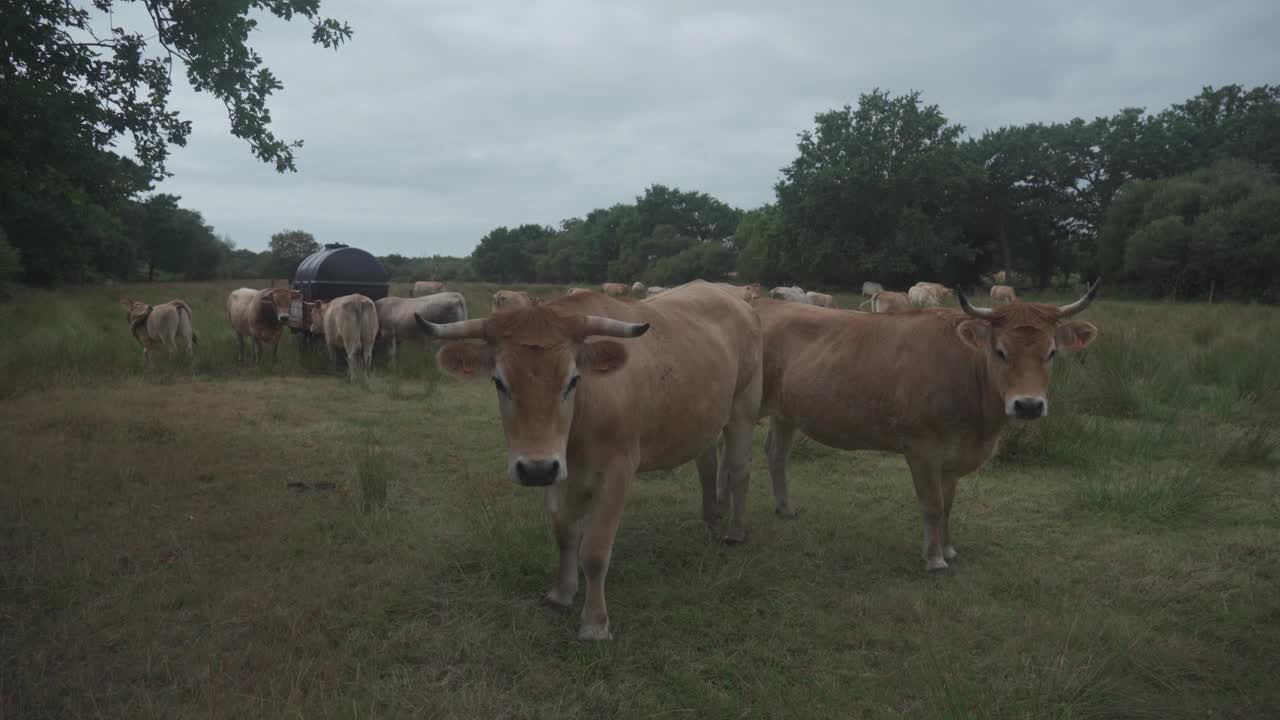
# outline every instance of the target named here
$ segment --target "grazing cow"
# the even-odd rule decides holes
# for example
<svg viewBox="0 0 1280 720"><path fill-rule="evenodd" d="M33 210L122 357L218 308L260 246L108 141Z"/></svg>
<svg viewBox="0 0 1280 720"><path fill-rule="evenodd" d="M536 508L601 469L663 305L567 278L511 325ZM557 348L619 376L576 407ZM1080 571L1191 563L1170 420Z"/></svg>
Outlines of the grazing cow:
<svg viewBox="0 0 1280 720"><path fill-rule="evenodd" d="M1000 302L1007 303L1012 303L1018 301L1014 288L1006 285L994 285L990 291L990 296L993 304Z"/></svg>
<svg viewBox="0 0 1280 720"><path fill-rule="evenodd" d="M352 294L339 297L329 302L319 301L313 303L311 315L311 333L324 335L331 362L336 371L338 364L338 351L345 351L349 378L354 383L358 371L366 381L371 368L374 344L379 332L378 310L373 301L362 294Z"/></svg>
<svg viewBox="0 0 1280 720"><path fill-rule="evenodd" d="M414 283L411 293L411 297L424 297L440 293L445 291L445 283L440 281L418 281Z"/></svg>
<svg viewBox="0 0 1280 720"><path fill-rule="evenodd" d="M769 294L771 298L795 303L810 304L810 301L804 290L797 286L786 287L780 286L772 289Z"/></svg>
<svg viewBox="0 0 1280 720"><path fill-rule="evenodd" d="M601 289L606 295L614 297L619 297L627 295L629 291L629 287L622 283L612 283L606 282L601 285Z"/></svg>
<svg viewBox="0 0 1280 720"><path fill-rule="evenodd" d="M157 344L164 344L171 356L177 349L177 341L180 337L184 341L188 358L194 358L195 347L198 343L197 336L192 326L192 315L190 307L185 301L178 299L154 306L130 299L122 299L121 304L125 310L132 334L142 348L143 352L144 367L151 367L151 347Z"/></svg>
<svg viewBox="0 0 1280 720"><path fill-rule="evenodd" d="M833 297L829 294L812 291L805 293L809 303L820 307L831 308L835 307Z"/></svg>
<svg viewBox="0 0 1280 720"><path fill-rule="evenodd" d="M390 358L394 364L401 340L424 337L415 317L419 314L430 322L443 323L459 322L469 318L465 297L459 292L447 291L433 295L419 298L386 297L376 301L380 337L390 341Z"/></svg>
<svg viewBox="0 0 1280 720"><path fill-rule="evenodd" d="M524 291L500 290L493 293L491 304L491 312L495 312L501 309L506 309L518 307L527 307L536 304L536 300L530 296L528 292Z"/></svg>
<svg viewBox="0 0 1280 720"><path fill-rule="evenodd" d="M289 321L291 301L302 298L300 292L283 288L271 288L258 290L241 288L230 293L227 302L228 317L238 339L238 358L244 359L246 337L251 341L253 358L256 363L261 357L263 344L271 346L273 361L278 357L278 345L281 334Z"/></svg>
<svg viewBox="0 0 1280 720"><path fill-rule="evenodd" d="M859 310L869 305L873 313L889 313L912 309L913 306L907 294L898 292L886 291L881 291L873 294L871 298L860 305Z"/></svg>
<svg viewBox="0 0 1280 720"><path fill-rule="evenodd" d="M912 305L916 307L936 307L941 305L943 300L943 294L938 288L928 284L918 284L908 290L907 296Z"/></svg>
<svg viewBox="0 0 1280 720"><path fill-rule="evenodd" d="M759 323L751 307L709 283L694 281L643 303L631 303L594 293L558 297L538 306L500 312L488 318L440 326L421 320L425 332L447 339L483 338L484 343L451 342L439 352L440 366L459 377L488 380L494 384L507 443L508 475L519 486L547 486L546 502L559 552L558 570L545 602L556 608L568 609L577 593L579 552L588 587L578 638L591 641L611 638L603 588L626 494L637 472L673 468L696 458L702 489L704 519L711 524L718 519L716 441L722 431L725 439L725 485L731 509L726 540L743 539L742 514L748 480L751 437L759 401L761 354ZM609 339L587 342L591 337L636 338L625 342Z"/></svg>
<svg viewBox="0 0 1280 720"><path fill-rule="evenodd" d="M880 292L884 292L884 288L879 283L871 281L865 281L862 286L862 295L869 298Z"/></svg>
<svg viewBox="0 0 1280 720"><path fill-rule="evenodd" d="M872 314L826 313L783 303L763 302L754 304L764 332L765 370L761 417L773 417L765 448L778 513L791 514L786 474L788 452L797 429L822 444L841 449L873 449L905 455L924 516L924 555L927 571L944 571L955 554L948 523L958 479L980 468L991 457L1008 418L1035 419L1048 414L1046 395L1055 354L1083 349L1097 336L1097 328L1088 322L1066 320L1088 306L1098 292L1096 282L1082 299L1064 307L1025 303L975 309L959 294L961 310L937 309L911 312L890 318Z"/></svg>
<svg viewBox="0 0 1280 720"><path fill-rule="evenodd" d="M645 295L647 288L642 282L637 281L631 285L631 290L632 294L639 296Z"/></svg>
<svg viewBox="0 0 1280 720"><path fill-rule="evenodd" d="M583 288L574 287L569 289L566 293L566 295L572 295L582 293L591 292L591 290Z"/></svg>

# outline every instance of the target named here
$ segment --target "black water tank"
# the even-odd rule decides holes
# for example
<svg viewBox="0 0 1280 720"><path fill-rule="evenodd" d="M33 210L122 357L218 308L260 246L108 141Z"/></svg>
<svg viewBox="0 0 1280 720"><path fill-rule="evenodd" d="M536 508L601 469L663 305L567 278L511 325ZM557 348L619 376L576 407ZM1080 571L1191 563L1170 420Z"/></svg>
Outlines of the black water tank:
<svg viewBox="0 0 1280 720"><path fill-rule="evenodd" d="M363 250L339 244L327 244L324 249L309 256L298 266L290 287L301 292L306 303L321 300L328 301L349 294L362 294L375 301L389 295L389 273L374 256Z"/></svg>

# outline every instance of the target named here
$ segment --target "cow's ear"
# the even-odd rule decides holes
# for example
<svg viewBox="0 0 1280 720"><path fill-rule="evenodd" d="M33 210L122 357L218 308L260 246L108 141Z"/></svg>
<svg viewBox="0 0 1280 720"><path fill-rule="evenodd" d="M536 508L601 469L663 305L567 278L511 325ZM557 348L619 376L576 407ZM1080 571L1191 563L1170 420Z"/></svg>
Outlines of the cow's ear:
<svg viewBox="0 0 1280 720"><path fill-rule="evenodd" d="M1072 352L1082 349L1087 346L1097 337L1098 329L1093 324L1083 321L1069 321L1056 326L1055 341L1059 350L1066 352Z"/></svg>
<svg viewBox="0 0 1280 720"><path fill-rule="evenodd" d="M962 341L974 348L980 350L984 350L990 347L990 337L991 327L987 321L978 319L969 319L960 323L956 328L956 332Z"/></svg>
<svg viewBox="0 0 1280 720"><path fill-rule="evenodd" d="M580 371L601 374L609 373L624 366L628 357L628 352L623 343L613 340L600 340L595 342L585 343L579 351L576 359L576 363Z"/></svg>
<svg viewBox="0 0 1280 720"><path fill-rule="evenodd" d="M446 372L463 379L487 378L491 376L494 365L494 351L489 345L469 342L451 342L445 344L438 355L438 363Z"/></svg>

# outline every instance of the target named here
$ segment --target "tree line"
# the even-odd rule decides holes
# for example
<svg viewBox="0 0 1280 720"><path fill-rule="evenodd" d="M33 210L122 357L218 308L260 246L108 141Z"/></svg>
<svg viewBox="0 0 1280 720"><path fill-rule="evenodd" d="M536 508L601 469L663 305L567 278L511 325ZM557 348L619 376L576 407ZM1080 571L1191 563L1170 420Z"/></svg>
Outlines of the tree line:
<svg viewBox="0 0 1280 720"><path fill-rule="evenodd" d="M616 281L671 285L697 277L718 279L735 270L740 280L821 288L855 288L868 279L903 288L922 278L950 284L977 284L998 271L1039 289L1101 274L1159 295L1218 294L1280 301L1280 100L1280 86L1209 88L1154 115L1133 107L1096 119L1003 127L973 138L916 92L895 96L880 89L861 96L857 105L817 114L813 128L800 132L796 158L782 170L772 203L743 212L704 194L653 185L631 204L620 204L551 226L498 227L482 238L469 261L476 276L501 281L582 282Z"/></svg>
<svg viewBox="0 0 1280 720"><path fill-rule="evenodd" d="M1280 231L1276 174L1280 169L1280 86L1213 87L1156 113L1130 107L1096 119L1014 125L972 136L914 91L900 96L878 89L859 97L856 104L819 113L799 136L795 158L781 171L772 202L754 209L736 209L705 193L652 184L630 203L620 203L551 225L533 223L490 230L468 258L384 256L394 279L481 279L503 282L595 283L607 280L667 285L737 272L739 279L822 288L857 287L866 278L899 287L921 279L971 285L999 270L1037 288L1097 274L1159 294L1231 296L1280 300ZM179 0L148 0L148 27L116 27L113 0L6 2L0 36L0 286L12 280L48 285L110 278L290 276L300 247L320 247L305 231L282 231L267 252L239 249L175 196L150 193L163 176L170 146L184 145L192 126L168 105L174 67L185 70L191 87L219 98L227 108L231 131L280 172L292 171L299 142L274 136L267 102L281 85L247 41L256 23L247 5L218 13L190 13ZM347 24L321 15L318 0L273 0L255 5L281 19L310 22L312 42L333 50L352 37Z"/></svg>

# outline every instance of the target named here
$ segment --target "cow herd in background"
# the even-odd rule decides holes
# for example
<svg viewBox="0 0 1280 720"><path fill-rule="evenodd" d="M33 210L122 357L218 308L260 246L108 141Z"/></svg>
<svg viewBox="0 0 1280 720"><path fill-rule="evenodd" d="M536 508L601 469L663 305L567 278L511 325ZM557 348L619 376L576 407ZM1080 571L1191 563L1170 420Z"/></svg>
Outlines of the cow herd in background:
<svg viewBox="0 0 1280 720"><path fill-rule="evenodd" d="M1048 414L1047 390L1055 356L1087 347L1097 335L1096 326L1069 318L1085 309L1097 295L1096 281L1079 301L1063 306L1020 302L1010 286L993 286L991 308L973 307L960 291L924 281L900 294L869 281L862 288L873 313L836 309L830 295L787 285L765 293L761 286L696 281L670 289L606 282L599 291L577 288L545 301L514 289L495 292L489 317L471 320L463 296L439 283L415 283L411 298L349 295L326 302L305 303L312 333L323 338L334 362L345 353L351 379L369 373L375 337L390 340L393 363L397 346L411 337L481 342L445 342L437 357L441 368L462 379L482 379L494 385L507 443L507 475L518 485L543 487L559 559L545 603L567 611L578 592L580 566L587 582L579 638L594 641L612 637L603 589L626 495L636 474L695 462L701 485L703 521L716 528L725 517L724 541L735 544L746 538L745 513L753 429L759 420L770 420L765 450L777 514L793 516L787 477L788 456L797 430L830 448L884 450L905 456L923 517L922 557L929 572L947 571L957 556L949 522L959 478L978 470L992 455L1009 419L1034 420ZM227 313L243 358L248 347L256 361L270 348L273 358L294 302L302 300L297 290L240 288L227 297ZM127 319L149 365L152 346L196 345L189 306L180 300L154 306L125 299ZM960 309L941 306L954 293Z"/></svg>

